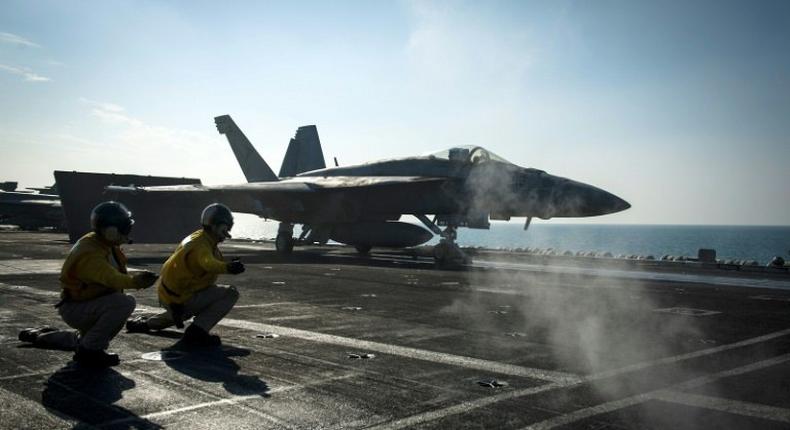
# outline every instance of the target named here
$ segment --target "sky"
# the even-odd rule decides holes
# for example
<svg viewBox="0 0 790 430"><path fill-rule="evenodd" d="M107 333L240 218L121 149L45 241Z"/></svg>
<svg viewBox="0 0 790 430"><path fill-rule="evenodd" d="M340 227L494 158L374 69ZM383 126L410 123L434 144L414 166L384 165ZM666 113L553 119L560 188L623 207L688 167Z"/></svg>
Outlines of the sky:
<svg viewBox="0 0 790 430"><path fill-rule="evenodd" d="M22 187L52 184L54 169L195 177L207 184L239 183L245 180L225 140L214 128L213 117L229 113L276 172L290 140L298 126L316 123L327 162L336 156L341 165L426 153L457 145L478 144L517 164L596 185L628 200L634 207L622 213L576 222L605 223L790 225L790 2L784 1L464 1L242 1L223 4L205 1L0 1L0 180L17 180Z"/></svg>

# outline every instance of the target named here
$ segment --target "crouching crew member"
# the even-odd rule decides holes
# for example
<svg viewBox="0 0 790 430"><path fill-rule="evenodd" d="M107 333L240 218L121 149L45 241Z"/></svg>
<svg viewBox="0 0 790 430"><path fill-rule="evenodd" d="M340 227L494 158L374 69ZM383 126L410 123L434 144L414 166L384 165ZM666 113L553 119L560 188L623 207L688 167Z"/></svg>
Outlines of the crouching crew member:
<svg viewBox="0 0 790 430"><path fill-rule="evenodd" d="M93 231L79 239L68 254L62 268L60 278L62 289L61 300L56 306L64 322L80 332L78 339L73 332L46 328L26 334L26 340L45 347L76 348L74 360L80 364L95 367L113 366L119 363L118 355L105 352L110 342L123 327L124 323L135 309L135 298L122 292L127 289L140 289L150 287L157 280L157 275L150 272L141 272L132 276L127 273L126 258L120 248L121 244L128 243L133 221L131 212L121 203L109 201L98 204L91 213L91 226ZM24 337L20 332L20 340Z"/></svg>
<svg viewBox="0 0 790 430"><path fill-rule="evenodd" d="M127 321L126 327L129 332L148 332L152 330L161 330L174 325L179 328L183 328L183 322L193 316L193 321L185 330L181 341L188 346L217 346L221 344L219 336L209 334L210 330L232 309L240 296L233 286L216 285L218 275L227 273L236 275L245 271L244 266L238 259L226 264L218 247L219 243L231 237L229 233L233 225L233 217L228 207L221 204L211 204L204 209L201 216L202 228L184 239L164 264L157 285L159 300L165 311L157 315L146 318L141 317Z"/></svg>

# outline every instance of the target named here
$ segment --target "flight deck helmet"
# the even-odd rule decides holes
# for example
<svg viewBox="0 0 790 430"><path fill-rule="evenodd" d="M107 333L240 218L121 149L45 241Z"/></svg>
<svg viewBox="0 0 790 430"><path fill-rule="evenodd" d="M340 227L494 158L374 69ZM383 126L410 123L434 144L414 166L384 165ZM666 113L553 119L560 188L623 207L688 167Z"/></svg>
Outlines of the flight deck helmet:
<svg viewBox="0 0 790 430"><path fill-rule="evenodd" d="M229 208L221 203L215 203L208 206L202 211L201 218L201 225L205 227L212 226L217 226L223 224L227 225L228 227L232 227L233 223L233 217Z"/></svg>
<svg viewBox="0 0 790 430"><path fill-rule="evenodd" d="M212 232L214 236L221 241L225 239L231 238L230 231L233 226L233 217L229 207L219 203L215 203L206 207L201 214L201 223L205 230Z"/></svg>
<svg viewBox="0 0 790 430"><path fill-rule="evenodd" d="M107 201L99 204L92 210L90 220L92 230L102 235L107 239L111 241L119 240L123 236L129 236L134 222L132 218L132 213L121 203L113 201Z"/></svg>

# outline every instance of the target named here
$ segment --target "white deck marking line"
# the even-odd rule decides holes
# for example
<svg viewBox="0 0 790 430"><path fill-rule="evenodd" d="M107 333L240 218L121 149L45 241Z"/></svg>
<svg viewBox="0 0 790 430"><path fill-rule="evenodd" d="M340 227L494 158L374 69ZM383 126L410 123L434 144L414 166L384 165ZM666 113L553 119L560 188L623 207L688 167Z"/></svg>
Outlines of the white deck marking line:
<svg viewBox="0 0 790 430"><path fill-rule="evenodd" d="M786 290L790 289L790 281L753 278L731 277L720 275L673 273L660 271L619 269L582 266L544 265L532 263L496 262L488 260L476 260L469 267L480 267L543 273L556 273L572 275L591 276L606 278L616 278L634 280L681 282L693 285L697 284L708 285L715 285Z"/></svg>
<svg viewBox="0 0 790 430"><path fill-rule="evenodd" d="M223 319L219 324L224 326L257 331L272 332L305 340L337 345L365 351L372 351L409 358L479 370L489 373L496 373L514 376L526 377L554 382L575 382L582 379L577 375L562 372L521 366L493 361L414 348L357 339L274 325L234 319Z"/></svg>
<svg viewBox="0 0 790 430"><path fill-rule="evenodd" d="M223 405L233 405L247 400L256 399L260 399L261 395L247 395L245 396L235 396L218 400L209 401L179 408L152 413L141 416L140 418L147 420L159 418L191 411L208 407L211 407ZM120 423L137 420L137 417L123 419L108 422L98 425L102 427L112 426Z"/></svg>
<svg viewBox="0 0 790 430"><path fill-rule="evenodd" d="M49 374L53 372L45 372L47 373L39 372L28 372L24 373L20 373L15 375L12 375L0 376L0 381L9 381L14 379L25 378L29 376L43 376Z"/></svg>
<svg viewBox="0 0 790 430"><path fill-rule="evenodd" d="M383 343L363 340L262 323L233 319L222 319L219 325L256 331L273 332L283 335L307 340L393 355L484 371L488 373L493 373L537 379L553 382L577 382L581 380L580 376L570 373L527 367L487 360ZM138 305L136 310L156 312L158 309L146 306ZM26 291L35 291L35 288L25 287Z"/></svg>
<svg viewBox="0 0 790 430"><path fill-rule="evenodd" d="M464 402L440 409L433 410L423 413L414 415L401 419L373 426L372 429L383 430L391 430L414 427L420 424L449 416L463 413L475 409L491 405L503 401L532 395L551 390L576 385L576 383L567 383L555 382L538 386L512 391Z"/></svg>
<svg viewBox="0 0 790 430"><path fill-rule="evenodd" d="M790 329L786 329L764 335L720 346L631 365L618 369L601 372L582 379L576 375L561 373L558 381L564 381L568 376L572 380L581 381L605 378L662 364L668 364L713 354L762 342L790 334ZM224 319L219 324L233 327L261 331L272 331L279 330L283 333L288 330L290 336L309 340L320 340L317 338L325 337L324 343L334 343L345 346L358 347L364 344L385 347L402 348L401 352L418 351L437 356L445 355L450 357L467 358L463 357L410 348L353 339L285 327L238 320ZM26 286L14 285L14 287L38 294L49 295L57 295L57 293ZM160 309L140 305L136 308L142 311L157 312ZM477 364L484 365L497 362L475 359L469 360L478 360ZM393 352L377 349L378 352L400 355ZM504 365L506 366L524 369L532 369L513 365ZM536 378L557 382L556 378L552 379L538 377ZM482 368L493 372L498 370L487 367ZM241 326L232 325L231 322L241 323ZM533 369L542 372L552 372L539 369ZM0 282L0 286L7 285ZM441 361L447 364L454 363ZM340 342L329 342L329 340Z"/></svg>
<svg viewBox="0 0 790 430"><path fill-rule="evenodd" d="M45 274L60 273L64 259L32 259L28 260L20 259L16 260L0 260L0 275L36 274Z"/></svg>
<svg viewBox="0 0 790 430"><path fill-rule="evenodd" d="M716 381L727 377L736 376L752 372L789 361L790 361L790 353L788 353L735 368L700 377L681 383L672 386L664 389L685 390L696 388Z"/></svg>
<svg viewBox="0 0 790 430"><path fill-rule="evenodd" d="M753 338L747 339L733 343L679 355L630 365L619 369L615 369L598 373L590 376L589 379L600 379L646 368L664 364L670 364L681 361L713 354L720 352L760 343L780 337L790 335L790 329L786 329Z"/></svg>
<svg viewBox="0 0 790 430"><path fill-rule="evenodd" d="M658 365L674 363L704 356L763 342L790 334L790 328L733 343L683 354L635 364L612 370L602 372L582 378L573 374L560 372L560 381L567 377L579 381L601 379ZM220 325L227 325L233 327L260 331L273 331L277 330L288 331L290 336L309 340L319 340L314 337L322 337L340 342L339 345L355 347L363 343L385 347L403 348L407 350L419 351L431 354L443 355L442 354L429 351L391 345L336 336L279 326L238 320L225 319L220 321ZM0 287L8 286L36 294L52 296L59 293L21 285L9 285L0 283ZM151 312L158 312L162 309L138 305L136 310ZM478 360L487 363L499 363L490 361L469 358L472 360ZM513 365L505 365L512 367L524 369L533 369ZM447 354L443 354L451 357L468 358ZM543 372L553 372L540 369L534 369ZM538 378L556 382L554 379ZM377 352L391 353L383 350ZM243 325L236 327L235 323Z"/></svg>
<svg viewBox="0 0 790 430"><path fill-rule="evenodd" d="M662 401L718 411L733 414L758 418L768 420L790 423L790 409L749 402L681 392L677 391L666 390L655 394L652 398Z"/></svg>
<svg viewBox="0 0 790 430"><path fill-rule="evenodd" d="M594 288L599 290L602 289L623 289L622 287L616 286L596 286L594 287L582 285L576 285L560 283L549 284L549 283L533 283L524 289L500 289L488 287L479 287L472 284L465 287L468 291L480 292L490 294L497 294L510 296L527 297L533 296L536 288L545 288L556 287L572 289L581 289L590 290Z"/></svg>
<svg viewBox="0 0 790 430"><path fill-rule="evenodd" d="M559 383L549 384L539 387L540 390L528 389L492 396L477 400L462 403L441 409L413 415L407 418L389 423L375 428L388 429L395 429L407 427L448 416L466 412L472 409L486 406L504 400L536 394L545 391L558 388L567 388L585 383L634 371L661 364L669 364L754 344L790 334L790 329L780 331L734 343L699 351L633 365L622 368L591 375L576 383Z"/></svg>
<svg viewBox="0 0 790 430"><path fill-rule="evenodd" d="M276 248L269 246L266 247L250 245L233 243L228 243L230 244L223 244L222 247L251 250L259 251L268 250L273 250Z"/></svg>
<svg viewBox="0 0 790 430"><path fill-rule="evenodd" d="M38 288L28 286L20 285L15 285L0 283L0 287L8 287L10 291L17 290L23 290L32 294L46 296L60 296L60 287L56 290L46 290Z"/></svg>
<svg viewBox="0 0 790 430"><path fill-rule="evenodd" d="M218 325L260 332L272 332L285 336L293 337L305 340L325 343L368 351L372 351L426 361L485 371L489 373L496 373L538 379L553 382L569 382L574 383L583 379L579 376L570 373L527 367L487 360L408 347L363 340L263 323L234 319L224 318ZM142 310L152 309L144 306L136 307Z"/></svg>
<svg viewBox="0 0 790 430"><path fill-rule="evenodd" d="M76 370L70 369L64 369L62 364L53 369L49 369L38 371L34 371L22 373L0 377L0 381L7 381L37 376L41 377L46 376L50 376L55 373L59 371L62 373L72 373ZM129 360L123 360L124 363L133 363L141 361L148 361L141 359L131 359ZM15 364L13 361L9 361L10 363Z"/></svg>
<svg viewBox="0 0 790 430"><path fill-rule="evenodd" d="M555 417L527 426L523 430L545 430L577 422L593 416L611 412L651 400L664 400L660 397L665 397L668 390L678 390L689 389L705 385L730 376L735 376L790 361L790 354L786 354L736 368L697 378L664 389L656 390L582 409ZM771 419L763 416L762 418Z"/></svg>
<svg viewBox="0 0 790 430"><path fill-rule="evenodd" d="M265 318L266 320L271 321L288 321L301 320L314 319L318 317L315 315L307 314L309 315L296 315L277 317L269 317Z"/></svg>
<svg viewBox="0 0 790 430"><path fill-rule="evenodd" d="M91 403L98 405L98 406L107 408L116 411L124 409L111 403L107 403L94 397L82 392L78 391L73 388L54 379L50 379L47 383L55 385L71 393L83 396L87 400ZM18 364L18 366L28 371L32 373L33 369L22 364ZM78 421L82 421L75 417L71 416L64 412L69 418L77 419ZM122 376L126 376L122 372L118 371Z"/></svg>
<svg viewBox="0 0 790 430"><path fill-rule="evenodd" d="M562 415L536 423L524 428L524 430L545 430L572 423L597 415L599 415L642 403L650 399L648 392L614 401L601 404L591 407L578 410L574 412Z"/></svg>
<svg viewBox="0 0 790 430"><path fill-rule="evenodd" d="M22 373L14 375L8 375L0 377L0 381L4 381L17 379L34 376L42 376L49 375L54 372L50 370L48 371L34 372L30 372Z"/></svg>
<svg viewBox="0 0 790 430"><path fill-rule="evenodd" d="M217 405L234 405L279 425L285 427L285 423L269 415L255 409L246 407L237 403L253 398L260 398L261 394L242 396L232 396L228 398L223 398L207 391L155 375L135 368L132 372L142 374L152 379L157 379L161 381L184 388L186 390L216 399L211 401L200 403L179 408L151 413L143 416L129 416L96 424L94 425L100 428L114 426L118 424L126 423L141 420L147 420L150 418L157 418Z"/></svg>
<svg viewBox="0 0 790 430"><path fill-rule="evenodd" d="M228 398L223 398L213 393L147 372L138 369L135 372L143 374L154 379L158 379L204 395L217 399L211 401L203 402L183 407L151 413L139 417L126 417L98 424L97 427L108 427L135 421L142 418L147 420L160 418L205 408L211 408L215 406L228 405L235 406L262 417L278 425L283 428L297 428L278 418L251 407L242 404L244 401L264 398L261 394L238 396L232 396ZM302 389L323 384L329 382L357 377L362 373L351 373L353 374L341 375L317 380L307 384L293 384L288 386L280 387L267 391L267 394L281 393L293 390Z"/></svg>
<svg viewBox="0 0 790 430"><path fill-rule="evenodd" d="M275 417L257 409L241 404L244 401L251 399L264 397L260 393L251 395L239 396L233 396L225 398L200 388L156 375L136 368L135 372L145 375L151 379L163 381L167 384L171 384L192 392L216 399L214 400L184 407L151 413L141 417L146 420L150 418L157 418L217 405L232 405L269 421L277 425L282 428L293 428L283 421ZM135 421L137 417L126 417L98 424L99 427L105 427L112 426L122 423ZM282 390L271 390L266 392L269 393Z"/></svg>
<svg viewBox="0 0 790 430"><path fill-rule="evenodd" d="M295 302L277 302L273 303L262 303L258 304L238 305L234 305L234 309L257 308L272 307L276 306L291 305L297 304L298 305L303 303Z"/></svg>
<svg viewBox="0 0 790 430"><path fill-rule="evenodd" d="M762 342L790 334L790 328L734 343L680 355L637 364L614 370L600 373L583 378L570 374L570 378L559 380L545 385L507 393L467 402L441 409L415 415L377 428L401 428L486 406L503 400L530 395L556 388L565 388L593 380L612 376L661 364L669 364ZM502 366L511 366L517 368L548 372L544 370L527 368L465 357L367 341L278 326L238 320L227 319L220 322L221 325L238 328L262 331L270 331L281 330L286 335L303 339L354 347L369 344L386 348L394 348L403 352L415 351L433 356L437 355L472 360L477 362L492 363ZM31 287L17 286L21 289L36 290L51 296L51 292L43 291ZM379 352L405 356L386 350L370 349ZM438 361L443 363L465 367L454 362ZM143 306L137 306L142 310L154 310L156 309ZM405 355L410 358L422 358ZM427 361L437 361L431 358Z"/></svg>

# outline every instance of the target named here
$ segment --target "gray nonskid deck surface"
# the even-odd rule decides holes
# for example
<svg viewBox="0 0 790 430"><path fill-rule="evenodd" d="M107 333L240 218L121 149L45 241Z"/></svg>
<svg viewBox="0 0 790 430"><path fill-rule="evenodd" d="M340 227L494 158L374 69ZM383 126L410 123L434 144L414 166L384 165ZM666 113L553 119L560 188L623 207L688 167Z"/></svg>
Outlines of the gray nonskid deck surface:
<svg viewBox="0 0 790 430"><path fill-rule="evenodd" d="M422 259L386 252L363 258L342 247L300 249L290 260L279 259L268 244L233 243L223 246L226 257L240 256L249 269L239 277L222 277L220 282L233 283L242 294L238 305L216 329L225 343L222 349L199 352L172 349L181 332L172 329L155 335L121 333L110 346L123 358L120 366L103 371L87 371L72 364L70 352L29 348L15 338L21 328L46 324L64 327L52 306L57 296L59 263L70 246L60 234L0 232L0 428L231 428L734 428L787 428L790 424L790 401L786 395L790 366L790 292L775 289L741 288L718 281L706 285L702 274L685 285L681 277L643 279L582 270L536 269L533 263L499 265L488 262L460 271L439 271ZM172 247L167 245L134 245L127 248L132 267L156 270ZM154 290L134 292L140 314L158 311Z"/></svg>

